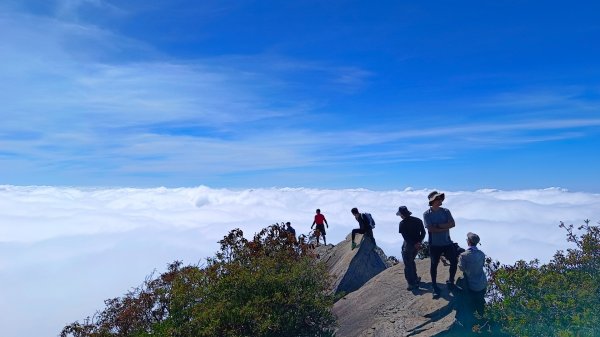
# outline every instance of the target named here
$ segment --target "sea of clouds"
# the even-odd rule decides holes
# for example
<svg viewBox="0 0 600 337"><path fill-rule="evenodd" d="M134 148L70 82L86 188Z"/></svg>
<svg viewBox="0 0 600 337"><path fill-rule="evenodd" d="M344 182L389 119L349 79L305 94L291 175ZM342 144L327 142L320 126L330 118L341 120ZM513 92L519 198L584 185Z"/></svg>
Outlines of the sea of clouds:
<svg viewBox="0 0 600 337"><path fill-rule="evenodd" d="M218 250L218 241L230 230L239 226L249 237L263 227L277 222L290 221L299 234L308 233L316 208L320 208L329 222L328 243L336 243L344 239L357 224L349 211L353 207L372 214L377 223L375 234L378 245L389 255L400 256L401 237L398 233L399 218L395 214L399 205L405 205L419 218L427 208L427 194L432 190L405 190L375 191L359 189L334 190L299 188L229 189L215 189L203 186L192 188L155 188L151 189L0 186L0 286L0 322L3 337L56 336L64 325L84 318L103 308L103 300L122 295L133 287L140 285L148 274L163 272L169 262L180 260L187 264L201 263ZM557 188L535 190L502 191L498 190L447 191L444 206L451 210L457 225L451 232L452 238L464 247L466 232L473 231L480 235L482 244L480 248L494 258L506 263L537 258L544 262L550 260L556 250L572 247L565 241L565 231L557 227L561 221L581 225L585 219L600 220L600 194L571 192Z"/></svg>

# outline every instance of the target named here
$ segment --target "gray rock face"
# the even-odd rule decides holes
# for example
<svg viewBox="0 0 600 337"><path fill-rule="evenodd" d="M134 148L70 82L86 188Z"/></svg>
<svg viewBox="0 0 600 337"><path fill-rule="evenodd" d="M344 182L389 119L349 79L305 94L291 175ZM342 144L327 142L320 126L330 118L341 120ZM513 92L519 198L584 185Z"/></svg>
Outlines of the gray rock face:
<svg viewBox="0 0 600 337"><path fill-rule="evenodd" d="M432 336L449 330L455 321L454 295L446 289L445 285L438 284L442 291L440 298L433 298L431 291L431 285L429 275L429 259L417 261L417 269L422 278L420 289L411 291L406 290L407 285L403 273L403 264L399 264L382 272L373 278L358 290L347 295L334 304L333 311L338 320L339 327L336 336L341 337L368 336ZM438 279L445 280L448 276L448 268L439 263L438 272Z"/></svg>
<svg viewBox="0 0 600 337"><path fill-rule="evenodd" d="M400 263L387 269L384 262L376 250L371 240L365 240L357 249L351 250L350 238L348 237L336 246L322 246L317 248L317 252L326 263L333 280L332 292L337 293L344 291L346 295L335 303L333 311L337 318L338 326L336 333L337 337L392 336L434 336L449 330L455 321L456 312L454 307L455 295L446 288L445 284L437 283L442 291L440 298L433 298L429 273L430 259L416 260L418 273L422 278L421 287L416 290L409 291L404 276L404 265ZM448 267L440 263L438 267L438 281L445 281L449 275Z"/></svg>
<svg viewBox="0 0 600 337"><path fill-rule="evenodd" d="M324 246L318 247L317 252L320 256L322 260L326 262L330 275L333 279L331 292L336 293L349 293L358 289L375 276L383 271L387 268L386 264L380 255L375 249L376 247L372 239L368 237L363 238L359 233L356 237L356 242L362 241L357 248L351 250L351 241L350 236L335 246Z"/></svg>

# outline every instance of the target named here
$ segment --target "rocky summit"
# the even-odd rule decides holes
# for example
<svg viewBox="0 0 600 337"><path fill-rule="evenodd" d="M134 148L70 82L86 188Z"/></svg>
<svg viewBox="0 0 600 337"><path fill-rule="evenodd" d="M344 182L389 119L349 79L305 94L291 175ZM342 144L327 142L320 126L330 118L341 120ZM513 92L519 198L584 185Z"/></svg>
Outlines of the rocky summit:
<svg viewBox="0 0 600 337"><path fill-rule="evenodd" d="M404 277L404 265L400 263L391 267L386 266L385 257L370 240L365 240L355 249L351 250L351 241L348 236L345 240L334 246L323 246L316 248L320 258L326 262L330 274L333 280L332 292L342 296L335 304L333 308L338 324L336 336L341 337L376 336L433 336L446 332L452 327L456 317L455 302L455 294L447 289L443 283L448 277L448 267L441 263L438 267L438 285L442 291L441 296L434 298L431 289L431 280L429 276L429 259L417 260L417 270L422 279L419 289L407 290L407 284Z"/></svg>
<svg viewBox="0 0 600 337"><path fill-rule="evenodd" d="M379 254L380 249L376 249L375 243L369 238L362 238L362 235L357 235L356 239L359 244L355 249L351 249L351 243L350 234L345 240L334 246L321 246L318 248L319 256L327 265L329 273L332 278L332 287L331 291L336 294L343 293L349 293L359 289L368 281L388 267L385 261L385 257Z"/></svg>

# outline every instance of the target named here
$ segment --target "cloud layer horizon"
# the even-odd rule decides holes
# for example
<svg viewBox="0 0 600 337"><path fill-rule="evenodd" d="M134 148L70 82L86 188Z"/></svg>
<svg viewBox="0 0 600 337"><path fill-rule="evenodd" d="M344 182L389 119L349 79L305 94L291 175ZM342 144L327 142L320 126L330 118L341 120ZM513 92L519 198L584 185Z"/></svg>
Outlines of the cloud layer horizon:
<svg viewBox="0 0 600 337"><path fill-rule="evenodd" d="M265 226L289 220L299 234L308 233L316 208L320 208L329 222L328 243L337 244L358 225L350 213L352 206L372 214L377 223L375 234L379 246L389 255L400 257L401 237L398 233L399 217L395 216L398 206L405 205L419 218L427 208L427 195L432 189L376 191L361 189L336 190L301 188L217 189L202 186L189 188L90 188L0 185L0 209L4 218L0 227L0 274L5 290L0 296L0 325L5 327L3 336L37 336L58 334L63 326L75 320L81 320L103 307L103 300L120 296L143 281L153 271L161 273L169 262L180 260L187 264L200 264L218 250L218 241L234 228L241 228L248 238ZM489 189L473 191L447 191L444 206L451 210L458 226L451 231L452 239L462 245L468 231L480 234L482 244L480 248L488 255L505 263L538 258L543 262L549 261L557 250L569 248L564 231L557 227L561 221L580 226L586 218L597 223L600 212L600 194L573 192L558 188L506 191Z"/></svg>

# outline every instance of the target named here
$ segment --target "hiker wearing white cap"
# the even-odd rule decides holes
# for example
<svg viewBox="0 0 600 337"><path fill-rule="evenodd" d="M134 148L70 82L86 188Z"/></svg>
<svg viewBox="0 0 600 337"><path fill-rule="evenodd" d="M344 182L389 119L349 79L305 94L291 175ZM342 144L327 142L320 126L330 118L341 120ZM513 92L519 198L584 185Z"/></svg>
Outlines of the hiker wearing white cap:
<svg viewBox="0 0 600 337"><path fill-rule="evenodd" d="M464 252L460 254L458 266L463 273L466 282L468 297L473 308L480 315L484 314L485 301L484 297L486 292L487 280L484 270L485 258L485 254L480 250L477 247L480 241L479 235L469 232L467 235L467 239L468 249Z"/></svg>
<svg viewBox="0 0 600 337"><path fill-rule="evenodd" d="M437 269L441 256L444 255L450 263L449 278L446 282L447 288L452 291L455 287L454 282L457 269L457 265L458 261L456 249L454 244L450 237L449 229L455 227L455 222L449 210L441 207L445 197L444 193L433 191L428 196L429 204L430 208L424 213L423 218L426 227L429 233L430 260L431 259L430 271L434 296L440 296L440 290L437 284Z"/></svg>
<svg viewBox="0 0 600 337"><path fill-rule="evenodd" d="M408 285L407 290L413 290L419 288L420 278L417 274L415 259L425 236L425 231L423 223L420 219L413 216L406 206L400 206L396 215L401 217L403 219L399 224L399 233L402 234L404 240L402 248L402 257L404 265L404 275Z"/></svg>

